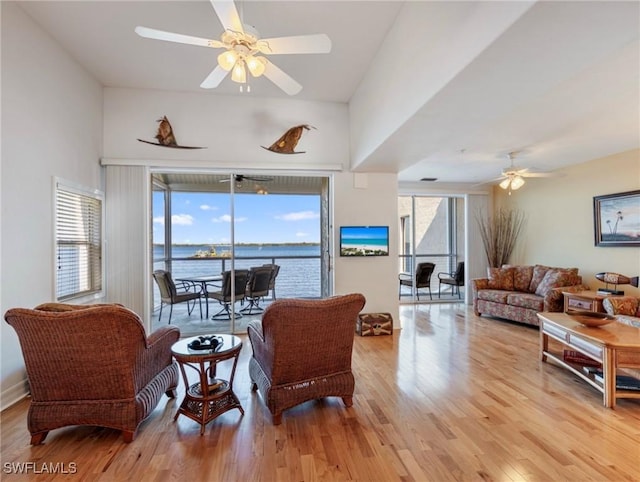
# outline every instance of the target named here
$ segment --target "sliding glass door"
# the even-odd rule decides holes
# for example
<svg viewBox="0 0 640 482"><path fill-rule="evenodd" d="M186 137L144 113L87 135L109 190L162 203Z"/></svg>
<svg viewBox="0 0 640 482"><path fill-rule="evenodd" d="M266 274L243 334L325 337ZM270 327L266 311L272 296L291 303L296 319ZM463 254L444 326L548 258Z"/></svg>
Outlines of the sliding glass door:
<svg viewBox="0 0 640 482"><path fill-rule="evenodd" d="M174 306L175 319L184 334L215 332L244 332L248 321L260 317L260 311L276 298L320 298L329 294L328 252L328 179L323 177L272 176L266 175L155 173L153 177L153 268L170 271L178 289L201 290L204 316L201 321L197 307L189 316L187 306ZM277 276L267 295L258 300L258 310L242 299L241 286L233 281L236 275L263 265L270 265L277 269ZM159 288L155 286L153 324L166 324L168 308L163 309L162 320L158 320L161 302ZM231 274L231 301L220 300L226 270Z"/></svg>
<svg viewBox="0 0 640 482"><path fill-rule="evenodd" d="M399 229L399 271L415 282L399 287L401 302L409 302L447 300L453 299L451 286L442 285L442 293L438 294L439 285L438 274L452 273L456 268L458 262L464 260L464 199L454 197L431 197L415 196L399 196L398 201ZM418 266L424 263L433 263L433 270L431 276L416 283L416 273Z"/></svg>

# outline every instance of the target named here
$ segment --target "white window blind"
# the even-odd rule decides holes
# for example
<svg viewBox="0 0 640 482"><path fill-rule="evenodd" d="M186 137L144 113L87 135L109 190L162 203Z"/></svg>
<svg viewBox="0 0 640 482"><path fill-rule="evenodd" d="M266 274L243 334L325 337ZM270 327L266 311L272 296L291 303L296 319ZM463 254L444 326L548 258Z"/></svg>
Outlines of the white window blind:
<svg viewBox="0 0 640 482"><path fill-rule="evenodd" d="M85 191L57 182L56 191L55 237L56 241L56 300L61 301L101 292L103 283L102 266L102 197L101 193Z"/></svg>

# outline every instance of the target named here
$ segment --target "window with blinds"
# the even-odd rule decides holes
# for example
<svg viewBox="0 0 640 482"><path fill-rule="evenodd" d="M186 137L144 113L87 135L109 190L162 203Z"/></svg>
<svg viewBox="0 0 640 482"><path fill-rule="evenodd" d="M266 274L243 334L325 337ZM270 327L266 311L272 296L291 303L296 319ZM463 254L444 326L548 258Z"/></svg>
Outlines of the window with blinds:
<svg viewBox="0 0 640 482"><path fill-rule="evenodd" d="M58 181L56 185L55 216L56 264L56 300L62 301L98 293L102 291L103 280L102 267L102 218L103 194L98 192L85 191L76 187L70 186Z"/></svg>

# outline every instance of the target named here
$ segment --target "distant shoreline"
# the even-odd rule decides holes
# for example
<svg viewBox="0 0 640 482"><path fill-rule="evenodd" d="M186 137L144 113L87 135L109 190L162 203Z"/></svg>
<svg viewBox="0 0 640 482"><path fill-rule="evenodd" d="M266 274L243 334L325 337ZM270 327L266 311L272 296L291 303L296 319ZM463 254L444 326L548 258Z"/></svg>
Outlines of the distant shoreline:
<svg viewBox="0 0 640 482"><path fill-rule="evenodd" d="M236 243L236 246L319 246L321 243L303 242L299 243L291 242L289 243ZM216 246L220 247L231 246L230 244L220 243L176 243L171 246L187 247L204 246ZM164 244L154 243L153 246L164 246Z"/></svg>

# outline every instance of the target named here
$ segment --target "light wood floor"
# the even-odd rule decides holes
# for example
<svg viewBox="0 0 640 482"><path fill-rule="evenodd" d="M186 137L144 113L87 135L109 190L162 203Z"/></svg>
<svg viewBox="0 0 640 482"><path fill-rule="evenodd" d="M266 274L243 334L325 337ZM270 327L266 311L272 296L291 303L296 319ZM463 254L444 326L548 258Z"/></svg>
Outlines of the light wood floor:
<svg viewBox="0 0 640 482"><path fill-rule="evenodd" d="M346 409L339 398L310 402L285 412L282 425L273 427L258 395L251 392L247 369L250 350L246 337L234 385L245 411L244 417L235 409L210 423L201 437L198 425L184 416L173 422L177 401L163 398L156 410L141 426L136 439L130 444L123 443L119 432L91 427L73 427L51 431L44 445L31 447L26 427L28 399L2 412L2 480L179 481L465 481L621 481L640 480L640 400L621 400L615 410L603 408L601 394L562 369L539 361L537 329L488 318L476 318L465 305L442 305L402 306L402 329L391 336L356 338L353 361L356 383L353 408ZM35 462L35 467L75 468L76 474L8 475L9 463Z"/></svg>

